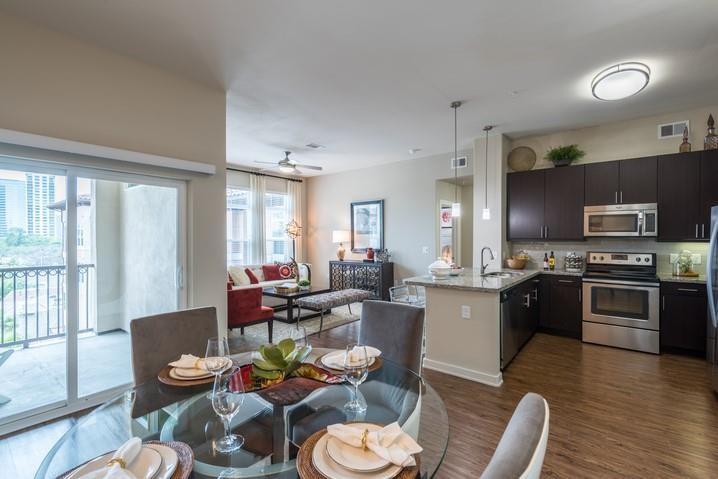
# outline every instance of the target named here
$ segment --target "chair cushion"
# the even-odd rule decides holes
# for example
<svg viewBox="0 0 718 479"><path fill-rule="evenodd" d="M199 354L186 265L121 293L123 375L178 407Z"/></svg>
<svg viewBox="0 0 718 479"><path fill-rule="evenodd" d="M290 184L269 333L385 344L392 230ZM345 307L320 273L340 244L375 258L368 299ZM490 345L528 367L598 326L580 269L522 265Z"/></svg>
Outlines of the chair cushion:
<svg viewBox="0 0 718 479"><path fill-rule="evenodd" d="M323 310L362 301L372 297L368 291L356 289L346 289L301 298L297 300L297 304L302 307L315 310Z"/></svg>
<svg viewBox="0 0 718 479"><path fill-rule="evenodd" d="M229 266L228 271L229 275L234 285L239 286L245 286L251 284L250 278L245 271L245 268L236 266Z"/></svg>
<svg viewBox="0 0 718 479"><path fill-rule="evenodd" d="M258 284L259 280L250 268L245 268L245 273L248 277L250 281L250 284Z"/></svg>
<svg viewBox="0 0 718 479"><path fill-rule="evenodd" d="M280 266L276 264L266 265L262 265L262 269L264 274L264 279L267 281L274 281L283 279L280 273Z"/></svg>

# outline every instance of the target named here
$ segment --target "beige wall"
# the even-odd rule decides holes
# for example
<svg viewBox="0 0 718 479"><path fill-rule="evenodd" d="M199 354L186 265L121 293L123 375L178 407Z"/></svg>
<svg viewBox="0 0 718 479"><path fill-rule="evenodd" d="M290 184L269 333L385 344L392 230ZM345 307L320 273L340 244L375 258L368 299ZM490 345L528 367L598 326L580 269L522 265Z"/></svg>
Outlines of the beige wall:
<svg viewBox="0 0 718 479"><path fill-rule="evenodd" d="M450 166L450 158L454 155L441 155L420 159L391 163L383 166L310 178L307 183L307 237L305 242L309 261L312 265L312 279L317 284L328 284L328 261L336 258L337 245L331 243L332 230L350 230L350 202L384 198L385 246L391 252L395 267L394 274L396 280L425 273L428 265L437 257L435 233L439 217L435 214L435 180L454 176ZM468 155L468 168L460 170L461 175L471 174L473 165L471 151L463 151L458 156ZM361 259L361 255L352 255L347 246L347 259ZM427 248L427 253L422 252L423 247Z"/></svg>
<svg viewBox="0 0 718 479"><path fill-rule="evenodd" d="M226 149L225 134L226 108L225 93L190 82L157 68L0 13L0 57L3 66L0 81L0 128L8 129L216 165L219 174L212 176L195 175L189 183L188 213L189 217L188 245L190 260L187 275L190 305L213 305L218 308L220 324L226 324L225 261L225 175ZM137 172L147 172L147 168L135 168ZM135 167L124 165L127 172Z"/></svg>

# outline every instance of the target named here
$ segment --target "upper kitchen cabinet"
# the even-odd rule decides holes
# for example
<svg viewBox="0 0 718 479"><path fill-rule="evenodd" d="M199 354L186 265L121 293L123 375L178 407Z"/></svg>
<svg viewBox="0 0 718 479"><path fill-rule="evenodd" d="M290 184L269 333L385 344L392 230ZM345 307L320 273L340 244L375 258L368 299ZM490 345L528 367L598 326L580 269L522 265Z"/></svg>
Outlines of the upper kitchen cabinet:
<svg viewBox="0 0 718 479"><path fill-rule="evenodd" d="M544 239L567 240L583 240L583 215L584 193L584 166L554 168L545 170L544 217L545 226Z"/></svg>
<svg viewBox="0 0 718 479"><path fill-rule="evenodd" d="M701 241L700 225L701 221L701 160L702 152L692 152L659 156L658 164L658 239L665 241Z"/></svg>
<svg viewBox="0 0 718 479"><path fill-rule="evenodd" d="M718 205L718 150L708 150L702 152L701 165L701 180L700 195L701 209L699 221L701 239L706 241L710 239L710 227L711 223L710 214L711 207Z"/></svg>
<svg viewBox="0 0 718 479"><path fill-rule="evenodd" d="M656 203L657 199L657 158L654 156L634 159L586 164L585 169L585 205L590 206L602 205Z"/></svg>
<svg viewBox="0 0 718 479"><path fill-rule="evenodd" d="M507 201L507 239L514 240L552 239L557 240L583 240L583 223L584 169L582 165L574 167L563 167L512 173L508 174L507 183L508 196Z"/></svg>
<svg viewBox="0 0 718 479"><path fill-rule="evenodd" d="M533 239L543 238L544 230L544 170L531 170L531 171L511 173L507 176L507 207L508 211L507 220L507 236L510 240Z"/></svg>

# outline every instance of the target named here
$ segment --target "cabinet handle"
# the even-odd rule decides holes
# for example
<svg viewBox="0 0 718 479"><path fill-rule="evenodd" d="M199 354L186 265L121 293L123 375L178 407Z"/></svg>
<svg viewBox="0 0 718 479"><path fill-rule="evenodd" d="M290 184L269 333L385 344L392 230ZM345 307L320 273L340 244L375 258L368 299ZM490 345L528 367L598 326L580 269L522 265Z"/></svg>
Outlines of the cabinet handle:
<svg viewBox="0 0 718 479"><path fill-rule="evenodd" d="M544 226L540 227L540 238L543 238L543 227Z"/></svg>
<svg viewBox="0 0 718 479"><path fill-rule="evenodd" d="M623 201L623 197L622 193L623 193L621 189L620 194L620 202L622 205Z"/></svg>
<svg viewBox="0 0 718 479"><path fill-rule="evenodd" d="M538 291L537 289L533 289L532 294L533 294L531 299L535 300L536 302L538 299Z"/></svg>
<svg viewBox="0 0 718 479"><path fill-rule="evenodd" d="M544 226L544 232L545 230L544 238L548 238L548 226Z"/></svg>
<svg viewBox="0 0 718 479"><path fill-rule="evenodd" d="M698 289L692 288L677 288L677 291L688 292L698 293L699 291Z"/></svg>
<svg viewBox="0 0 718 479"><path fill-rule="evenodd" d="M704 238L705 238L705 224L701 224L701 237Z"/></svg>
<svg viewBox="0 0 718 479"><path fill-rule="evenodd" d="M557 281L560 283L564 283L573 284L574 282L570 280L566 280L560 279Z"/></svg>
<svg viewBox="0 0 718 479"><path fill-rule="evenodd" d="M695 227L695 238L698 238L698 224L696 224Z"/></svg>
<svg viewBox="0 0 718 479"><path fill-rule="evenodd" d="M524 297L525 297L525 301L523 305L528 308L530 307L530 303L531 295L529 294L525 294Z"/></svg>
<svg viewBox="0 0 718 479"><path fill-rule="evenodd" d="M662 298L662 310L665 311L665 295L663 295Z"/></svg>
<svg viewBox="0 0 718 479"><path fill-rule="evenodd" d="M579 303L582 303L582 290L580 287L578 290Z"/></svg>
<svg viewBox="0 0 718 479"><path fill-rule="evenodd" d="M618 204L618 191L615 191L615 203Z"/></svg>

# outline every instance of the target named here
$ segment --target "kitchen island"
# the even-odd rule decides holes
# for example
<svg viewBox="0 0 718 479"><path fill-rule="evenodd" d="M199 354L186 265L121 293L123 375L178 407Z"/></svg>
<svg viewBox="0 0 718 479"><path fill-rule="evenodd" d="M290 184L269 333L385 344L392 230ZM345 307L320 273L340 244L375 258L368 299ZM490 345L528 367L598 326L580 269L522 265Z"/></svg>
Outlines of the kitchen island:
<svg viewBox="0 0 718 479"><path fill-rule="evenodd" d="M429 275L404 279L405 284L424 286L426 290L426 355L424 367L497 387L502 384L501 358L501 295L528 281L537 281L540 274L573 275L580 277L581 273L569 273L562 271L546 271L534 270L487 272L496 274L505 272L507 276L482 276L478 270L466 269L462 275L443 279L433 279Z"/></svg>

